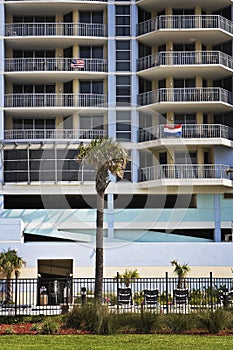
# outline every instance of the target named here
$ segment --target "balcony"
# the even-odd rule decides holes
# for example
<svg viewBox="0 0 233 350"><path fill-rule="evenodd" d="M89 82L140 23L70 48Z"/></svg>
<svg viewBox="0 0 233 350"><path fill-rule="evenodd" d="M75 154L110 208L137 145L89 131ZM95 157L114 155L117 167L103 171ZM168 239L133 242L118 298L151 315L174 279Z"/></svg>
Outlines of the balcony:
<svg viewBox="0 0 233 350"><path fill-rule="evenodd" d="M58 107L98 107L102 106L107 103L106 95L100 94L6 94L5 97L5 108L42 108L49 107L47 108Z"/></svg>
<svg viewBox="0 0 233 350"><path fill-rule="evenodd" d="M196 143L200 144L202 139L210 139L211 146L216 141L212 139L226 139L233 142L233 128L220 124L186 124L182 125L182 129L181 136L177 137L172 135L170 136L164 133L164 125L160 125L140 130L139 129L138 136L138 142L145 142L158 140L163 139L169 141L169 143L177 143L177 140L182 140L182 143L184 143L184 139L193 144L194 140L190 139L197 139Z"/></svg>
<svg viewBox="0 0 233 350"><path fill-rule="evenodd" d="M184 107L186 112L196 112L197 108L202 111L207 112L226 112L232 110L233 104L233 99L232 94L230 91L220 88L164 88L146 92L138 95L138 106L149 106L150 108L162 113L166 112L169 107L175 112L184 112Z"/></svg>
<svg viewBox="0 0 233 350"><path fill-rule="evenodd" d="M7 2L16 2L18 1L23 2L21 1L25 2L24 1L28 3L29 2L37 2L41 3L43 1L41 0L4 0ZM109 0L78 0L78 2L85 3L96 2L100 3L98 2L106 2ZM46 2L50 3L50 0L44 0L44 2ZM65 0L63 1L66 2Z"/></svg>
<svg viewBox="0 0 233 350"><path fill-rule="evenodd" d="M41 140L50 141L58 140L63 141L68 141L73 140L77 141L82 140L90 140L90 139L106 137L108 133L104 130L98 129L81 129L77 130L71 129L19 129L14 130L4 130L4 141L14 142L19 141L29 141L40 142Z"/></svg>
<svg viewBox="0 0 233 350"><path fill-rule="evenodd" d="M191 77L193 76L193 70L195 67L195 74L200 76L204 75L206 78L210 78L212 79L232 75L233 67L233 58L225 53L218 51L179 51L175 52L160 52L141 58L137 60L137 68L138 74L146 79L163 79L165 74L174 77L178 76ZM179 66L179 70L176 68Z"/></svg>
<svg viewBox="0 0 233 350"><path fill-rule="evenodd" d="M107 59L90 59L84 58L76 59L76 65L72 67L72 58L13 58L9 59L5 59L5 72L36 72L40 71L53 72L65 71L84 72L107 72Z"/></svg>
<svg viewBox="0 0 233 350"><path fill-rule="evenodd" d="M204 39L210 43L215 44L232 39L233 31L233 23L224 17L217 15L189 15L177 16L168 15L164 16L159 16L138 24L137 31L138 39L145 44L152 46L155 39L157 44L161 44L167 41L168 34L170 41L190 41L190 38L193 38L193 41L203 41ZM193 37L189 37L191 33Z"/></svg>
<svg viewBox="0 0 233 350"><path fill-rule="evenodd" d="M232 187L232 175L230 172L230 167L226 165L220 164L174 164L172 165L160 165L142 168L139 173L139 182L146 183L150 182L152 183L147 185L157 185L161 186L161 181L166 186L208 186L223 185ZM144 187L144 185L140 183L140 187Z"/></svg>
<svg viewBox="0 0 233 350"><path fill-rule="evenodd" d="M45 23L14 23L5 25L5 36L14 36L12 37L18 36L22 37L29 36L34 36L38 37L43 36L76 36L99 37L106 37L106 26L102 24L80 23Z"/></svg>

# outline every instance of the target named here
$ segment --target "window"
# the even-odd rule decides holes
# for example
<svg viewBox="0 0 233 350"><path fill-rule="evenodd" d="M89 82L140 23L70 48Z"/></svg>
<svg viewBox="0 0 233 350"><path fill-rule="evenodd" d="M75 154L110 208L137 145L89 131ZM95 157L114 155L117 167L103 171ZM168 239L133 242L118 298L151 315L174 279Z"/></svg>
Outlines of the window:
<svg viewBox="0 0 233 350"><path fill-rule="evenodd" d="M117 111L116 114L116 135L117 141L124 141L122 142L130 141L131 139L131 112L129 111Z"/></svg>
<svg viewBox="0 0 233 350"><path fill-rule="evenodd" d="M82 23L88 23L103 24L103 12L96 12L80 11L79 14L79 22Z"/></svg>
<svg viewBox="0 0 233 350"><path fill-rule="evenodd" d="M116 6L115 24L116 26L115 28L116 32L116 36L130 36L130 6Z"/></svg>
<svg viewBox="0 0 233 350"><path fill-rule="evenodd" d="M88 81L82 80L84 81L80 81L80 93L93 94L103 94L103 81Z"/></svg>
<svg viewBox="0 0 233 350"><path fill-rule="evenodd" d="M194 114L183 114L179 113L181 114L176 114L174 115L175 119L175 124L196 124L196 115Z"/></svg>
<svg viewBox="0 0 233 350"><path fill-rule="evenodd" d="M116 71L130 71L131 56L130 53L130 41L125 41L117 40L116 43Z"/></svg>
<svg viewBox="0 0 233 350"><path fill-rule="evenodd" d="M97 58L102 59L103 57L103 46L80 46L80 57L83 58Z"/></svg>
<svg viewBox="0 0 233 350"><path fill-rule="evenodd" d="M80 81L80 87L79 102L80 106L86 106L84 107L101 105L104 101L103 90L103 81L90 81L82 80L84 81Z"/></svg>
<svg viewBox="0 0 233 350"><path fill-rule="evenodd" d="M103 116L99 116L93 115L95 116L80 116L80 129L81 133L80 137L83 139L92 139L97 137L103 137L104 135L103 131L104 129L104 118Z"/></svg>
<svg viewBox="0 0 233 350"><path fill-rule="evenodd" d="M35 118L37 119L31 119L13 118L13 128L14 130L18 129L55 129L55 118L47 119L41 119Z"/></svg>
<svg viewBox="0 0 233 350"><path fill-rule="evenodd" d="M131 77L129 76L116 76L116 103L123 105L126 104L130 104L131 102Z"/></svg>

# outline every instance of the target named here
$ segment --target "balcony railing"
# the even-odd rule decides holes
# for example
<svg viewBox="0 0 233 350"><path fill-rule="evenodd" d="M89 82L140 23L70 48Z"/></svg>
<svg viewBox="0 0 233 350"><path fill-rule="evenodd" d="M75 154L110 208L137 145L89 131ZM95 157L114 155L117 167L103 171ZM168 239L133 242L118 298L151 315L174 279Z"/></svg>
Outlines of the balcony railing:
<svg viewBox="0 0 233 350"><path fill-rule="evenodd" d="M179 137L183 139L198 138L198 139L207 138L224 138L229 140L233 140L233 128L220 124L183 124L182 127L182 131ZM148 128L139 130L138 135L138 142L152 141L153 140L170 137L164 131L164 125L160 125ZM172 133L171 136L176 137Z"/></svg>
<svg viewBox="0 0 233 350"><path fill-rule="evenodd" d="M152 32L165 29L167 30L182 29L220 29L225 31L233 35L233 23L229 20L219 15L181 15L179 16L165 15L157 17L151 19L140 23L137 28L137 35L141 35Z"/></svg>
<svg viewBox="0 0 233 350"><path fill-rule="evenodd" d="M203 164L199 165L195 164L177 164L173 165L160 165L142 168L140 169L139 178L140 182L156 180L171 179L231 179L231 176L229 172L229 166L223 165L221 164L217 165Z"/></svg>
<svg viewBox="0 0 233 350"><path fill-rule="evenodd" d="M91 2L106 2L109 0L78 0L78 2L88 2L86 3ZM23 1L27 1L27 2L31 0L6 0L4 1L10 2L14 1L18 1L22 2ZM33 2L42 2L42 0L33 0ZM49 0L45 0L45 2L48 1L46 2L50 2Z"/></svg>
<svg viewBox="0 0 233 350"><path fill-rule="evenodd" d="M233 69L233 58L225 53L218 51L179 51L175 52L160 52L138 59L137 64L137 70L139 71L154 67L163 66L185 65L183 66L191 65L222 65L228 68Z"/></svg>
<svg viewBox="0 0 233 350"><path fill-rule="evenodd" d="M91 139L104 137L108 134L105 130L97 129L81 129L77 130L71 129L18 129L14 130L4 130L4 140L13 140L11 141L20 140L62 140L66 139L70 140L74 140Z"/></svg>
<svg viewBox="0 0 233 350"><path fill-rule="evenodd" d="M220 88L173 88L175 89L169 88L163 88L143 93L138 96L138 105L142 106L156 103L167 102L188 102L186 103L193 102L221 102L231 104L233 103L232 93L227 90Z"/></svg>
<svg viewBox="0 0 233 350"><path fill-rule="evenodd" d="M76 59L76 65L74 66L71 61L71 58L11 58L5 60L5 72L11 72L36 71L34 72L41 71L80 71L103 72L107 72L107 59Z"/></svg>
<svg viewBox="0 0 233 350"><path fill-rule="evenodd" d="M30 108L39 107L37 108L46 107L100 107L106 105L107 100L106 95L102 94L6 94L5 97L5 108Z"/></svg>
<svg viewBox="0 0 233 350"><path fill-rule="evenodd" d="M45 23L13 23L5 25L5 36L65 36L72 36L105 37L106 35L106 26L103 24L81 23Z"/></svg>

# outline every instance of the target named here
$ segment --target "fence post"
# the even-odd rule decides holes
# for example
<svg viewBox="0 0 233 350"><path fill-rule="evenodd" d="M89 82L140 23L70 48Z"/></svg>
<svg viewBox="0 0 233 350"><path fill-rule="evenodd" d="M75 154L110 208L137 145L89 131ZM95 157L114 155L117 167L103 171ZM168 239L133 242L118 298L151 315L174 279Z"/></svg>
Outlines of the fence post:
<svg viewBox="0 0 233 350"><path fill-rule="evenodd" d="M210 296L211 308L211 312L213 312L213 276L211 271L210 274Z"/></svg>
<svg viewBox="0 0 233 350"><path fill-rule="evenodd" d="M119 310L118 295L119 291L119 272L117 272L116 283L117 281L117 313Z"/></svg>
<svg viewBox="0 0 233 350"><path fill-rule="evenodd" d="M169 313L169 306L168 301L169 303L168 292L168 273L167 271L165 275L166 281L165 285L166 291L165 289L166 297L166 312Z"/></svg>
<svg viewBox="0 0 233 350"><path fill-rule="evenodd" d="M15 317L17 314L17 300L18 294L17 296L18 292L18 281L19 271L16 270L15 273Z"/></svg>

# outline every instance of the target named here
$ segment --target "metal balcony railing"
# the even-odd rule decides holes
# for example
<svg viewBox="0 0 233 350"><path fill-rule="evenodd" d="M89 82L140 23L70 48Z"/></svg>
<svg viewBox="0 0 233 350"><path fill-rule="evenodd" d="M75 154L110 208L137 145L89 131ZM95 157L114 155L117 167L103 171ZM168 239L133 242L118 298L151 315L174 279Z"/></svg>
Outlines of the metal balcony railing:
<svg viewBox="0 0 233 350"><path fill-rule="evenodd" d="M5 36L65 36L81 36L102 37L106 37L106 26L103 24L81 23L45 23L41 23L13 23L5 25Z"/></svg>
<svg viewBox="0 0 233 350"><path fill-rule="evenodd" d="M14 130L4 130L4 140L13 140L11 141L20 140L63 140L65 139L74 140L91 139L104 137L108 134L105 130L97 129L81 129L77 130L71 129L18 129Z"/></svg>
<svg viewBox="0 0 233 350"><path fill-rule="evenodd" d="M178 51L174 52L160 52L141 58L137 60L137 70L139 71L154 67L163 66L168 66L181 65L185 66L190 65L222 65L228 68L233 69L233 58L225 53L218 51Z"/></svg>
<svg viewBox="0 0 233 350"><path fill-rule="evenodd" d="M5 94L5 108L32 108L37 107L39 108L44 107L100 107L106 105L107 99L106 95L102 94Z"/></svg>
<svg viewBox="0 0 233 350"><path fill-rule="evenodd" d="M106 2L109 0L77 0L80 2L85 2L83 3L88 2L86 3L91 2ZM18 1L22 2L23 1L27 1L28 3L28 0L4 0L7 2ZM42 2L42 0L33 0L33 2ZM44 2L51 2L48 0L44 0Z"/></svg>
<svg viewBox="0 0 233 350"><path fill-rule="evenodd" d="M156 103L167 102L188 102L186 103L193 102L221 102L231 104L233 103L232 93L229 91L222 88L163 88L143 93L138 95L138 105L142 106Z"/></svg>
<svg viewBox="0 0 233 350"><path fill-rule="evenodd" d="M220 164L219 165L207 164L176 164L172 165L160 165L142 168L140 169L139 178L139 182L149 181L153 180L172 179L230 179L229 166Z"/></svg>
<svg viewBox="0 0 233 350"><path fill-rule="evenodd" d="M107 59L75 59L76 62L75 67L72 63L72 58L11 58L9 59L5 59L5 72L13 72L36 71L34 72L41 71L46 71L50 72L55 71L74 71L107 72Z"/></svg>
<svg viewBox="0 0 233 350"><path fill-rule="evenodd" d="M182 131L179 137L183 139L198 138L198 139L207 138L224 138L229 140L233 140L233 128L220 124L183 124L182 127ZM155 140L168 137L166 133L164 133L164 125L158 125L150 128L142 129L138 131L138 142L142 142Z"/></svg>
<svg viewBox="0 0 233 350"><path fill-rule="evenodd" d="M141 35L152 32L165 29L165 30L186 29L220 29L225 31L232 35L233 33L233 23L229 20L219 15L173 15L162 15L164 16L155 17L146 21L139 23L137 29L137 35Z"/></svg>

